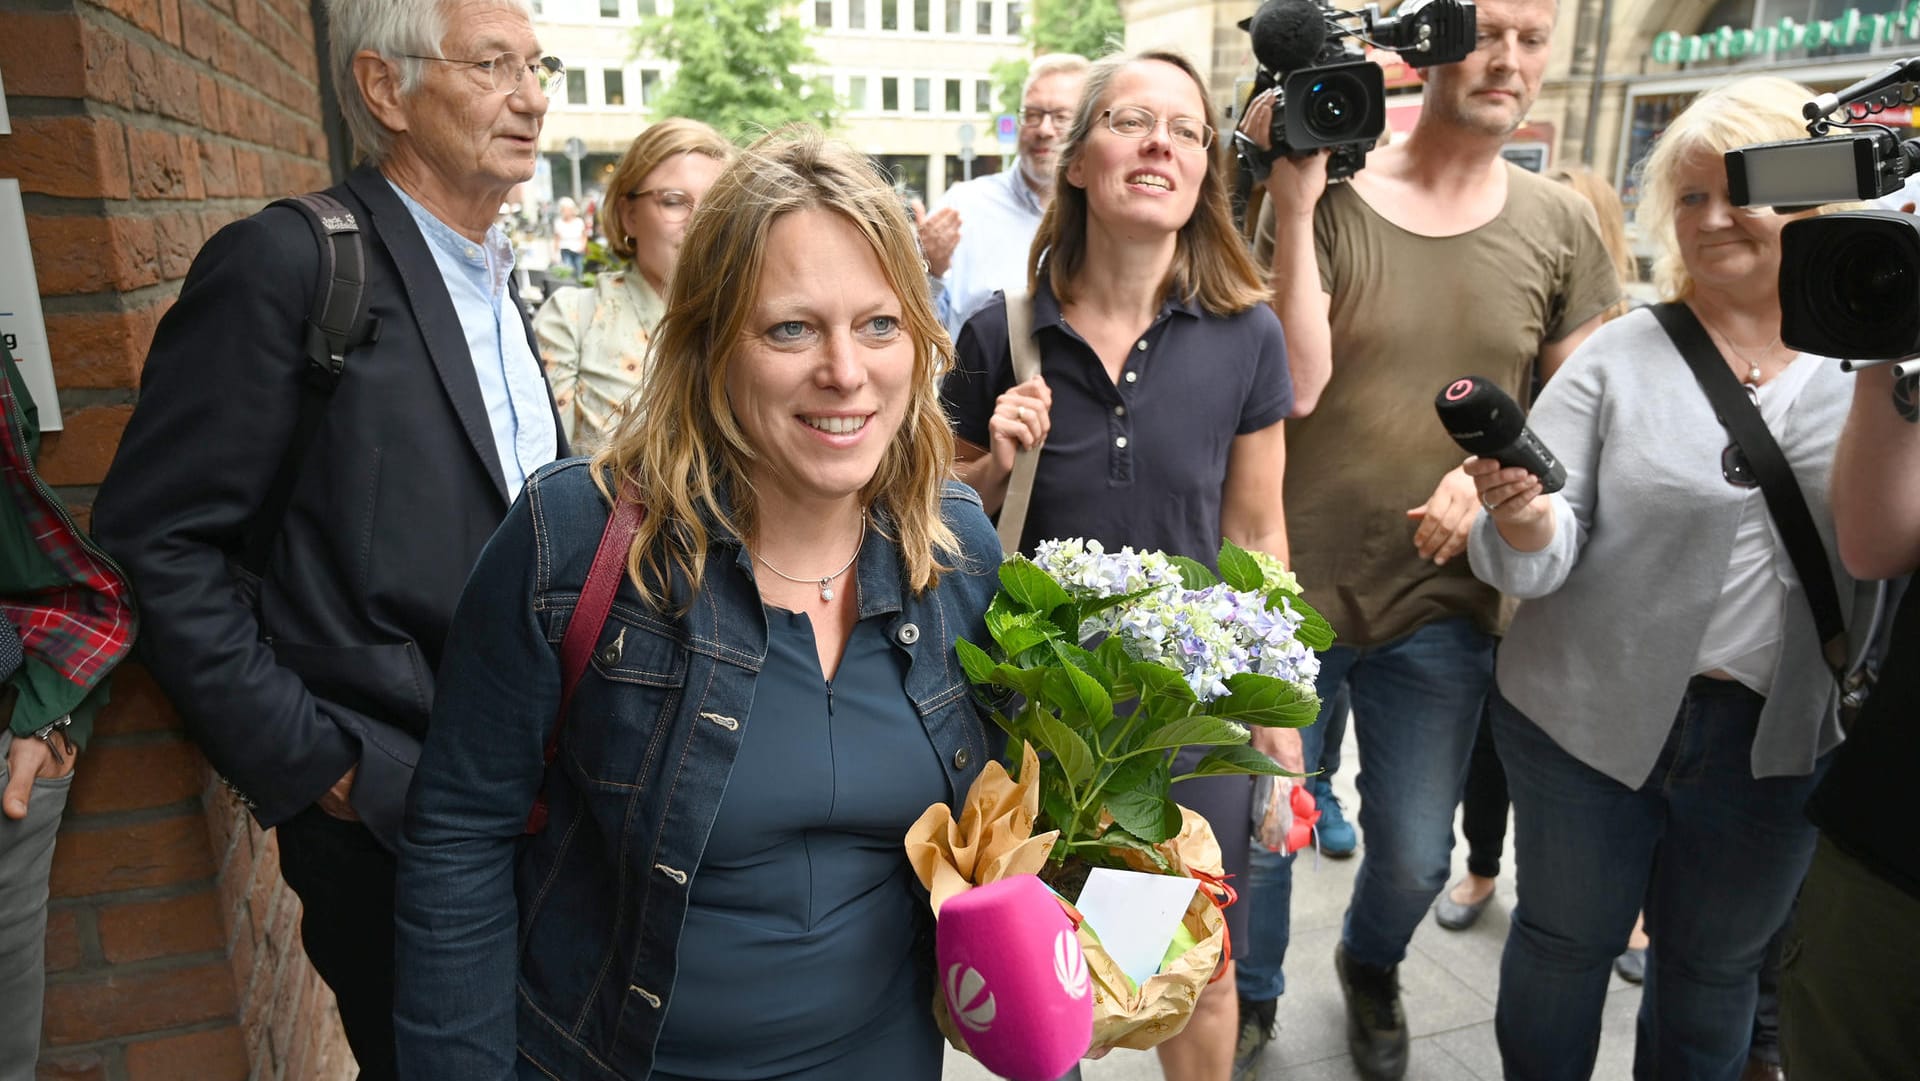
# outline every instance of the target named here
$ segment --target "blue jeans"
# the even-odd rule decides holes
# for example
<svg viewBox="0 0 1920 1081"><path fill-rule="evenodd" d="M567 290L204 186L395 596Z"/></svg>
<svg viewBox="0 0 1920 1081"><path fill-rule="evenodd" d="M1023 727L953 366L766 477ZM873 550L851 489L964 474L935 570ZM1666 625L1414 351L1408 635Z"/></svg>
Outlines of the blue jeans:
<svg viewBox="0 0 1920 1081"><path fill-rule="evenodd" d="M1413 933L1448 878L1453 840L1452 824L1480 715L1492 681L1494 639L1462 617L1430 623L1397 640L1371 647L1334 647L1323 654L1317 688L1322 714L1303 733L1304 760L1313 764L1322 752L1334 698L1344 683L1349 691L1360 758L1358 822L1366 843L1342 937L1349 957L1380 968L1400 963ZM1290 936L1292 856L1281 856L1255 845L1242 903L1249 903L1249 939L1235 954L1239 994L1254 1002L1277 998L1284 990L1283 963Z"/></svg>
<svg viewBox="0 0 1920 1081"><path fill-rule="evenodd" d="M1493 709L1495 742L1504 763L1515 810L1517 901L1502 964L1495 1029L1508 1079L1588 1078L1595 1062L1610 964L1625 946L1637 912L1644 907L1651 946L1637 1027L1634 1077L1734 1081L1747 1059L1756 999L1756 978L1768 940L1784 920L1811 858L1816 833L1801 811L1826 763L1807 776L1755 779L1751 772L1751 748L1763 699L1736 684L1698 678L1690 687L1650 777L1634 790L1565 753L1547 734L1496 693Z"/></svg>

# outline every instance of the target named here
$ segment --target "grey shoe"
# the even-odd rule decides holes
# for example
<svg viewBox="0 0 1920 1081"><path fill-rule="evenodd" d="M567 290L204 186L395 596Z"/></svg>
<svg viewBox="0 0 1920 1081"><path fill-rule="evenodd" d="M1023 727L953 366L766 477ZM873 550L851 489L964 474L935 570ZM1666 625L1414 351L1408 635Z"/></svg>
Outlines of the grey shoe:
<svg viewBox="0 0 1920 1081"><path fill-rule="evenodd" d="M1491 890L1478 902L1463 904L1453 901L1451 895L1455 886L1451 885L1436 900L1434 910L1436 922L1443 928L1454 931L1466 930L1475 924L1495 895Z"/></svg>
<svg viewBox="0 0 1920 1081"><path fill-rule="evenodd" d="M1614 971L1624 980L1637 985L1644 982L1646 963L1646 949L1629 947L1614 960Z"/></svg>
<svg viewBox="0 0 1920 1081"><path fill-rule="evenodd" d="M1399 1081L1406 1073L1409 1055L1409 1036L1399 994L1396 966L1380 968L1353 961L1346 954L1342 943L1336 946L1335 965L1346 1004L1348 1045L1357 1071L1367 1081Z"/></svg>

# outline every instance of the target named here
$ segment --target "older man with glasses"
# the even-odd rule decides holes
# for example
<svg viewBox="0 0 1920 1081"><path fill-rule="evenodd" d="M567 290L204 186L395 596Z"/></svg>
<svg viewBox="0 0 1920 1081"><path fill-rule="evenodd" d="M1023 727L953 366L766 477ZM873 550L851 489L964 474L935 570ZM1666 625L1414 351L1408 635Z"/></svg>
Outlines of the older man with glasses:
<svg viewBox="0 0 1920 1081"><path fill-rule="evenodd" d="M963 323L1000 289L1025 286L1029 248L1054 189L1057 144L1064 140L1081 96L1089 64L1083 56L1063 53L1044 55L1034 60L1023 88L1016 168L949 187L936 209L920 222L920 237L942 323L956 339Z"/></svg>
<svg viewBox="0 0 1920 1081"><path fill-rule="evenodd" d="M327 0L332 77L363 164L323 196L317 227L296 209L279 204L221 230L204 246L156 336L145 366L140 399L95 507L97 539L126 569L142 602L144 658L214 766L277 839L283 874L304 903L302 938L309 958L334 991L363 1079L395 1078L392 1003L394 848L416 756L434 695L433 675L468 569L528 477L566 449L528 327L508 289L514 254L495 217L510 188L534 175L543 115L565 69L540 49L527 0ZM352 318L314 317L317 301L344 307L360 299ZM346 329L331 343L314 324Z"/></svg>

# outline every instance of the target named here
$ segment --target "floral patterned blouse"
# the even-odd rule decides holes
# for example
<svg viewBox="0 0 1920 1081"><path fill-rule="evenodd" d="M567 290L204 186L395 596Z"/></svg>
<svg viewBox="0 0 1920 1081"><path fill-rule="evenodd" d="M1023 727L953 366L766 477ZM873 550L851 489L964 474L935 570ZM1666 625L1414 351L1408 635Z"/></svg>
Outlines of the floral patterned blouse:
<svg viewBox="0 0 1920 1081"><path fill-rule="evenodd" d="M592 455L609 437L624 403L640 381L654 329L664 314L664 301L637 270L601 272L592 287L565 287L547 299L533 320L543 363L569 445L574 455Z"/></svg>

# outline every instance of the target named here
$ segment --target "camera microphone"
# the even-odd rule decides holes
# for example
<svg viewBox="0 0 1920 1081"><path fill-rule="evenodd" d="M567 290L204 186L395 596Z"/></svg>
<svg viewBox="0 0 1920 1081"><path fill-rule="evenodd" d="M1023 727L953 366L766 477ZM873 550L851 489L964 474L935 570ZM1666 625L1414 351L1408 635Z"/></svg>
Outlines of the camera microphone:
<svg viewBox="0 0 1920 1081"><path fill-rule="evenodd" d="M1271 72L1286 73L1313 64L1323 48L1328 36L1327 20L1320 7L1309 0L1267 0L1252 17L1247 27L1255 57L1262 66Z"/></svg>
<svg viewBox="0 0 1920 1081"><path fill-rule="evenodd" d="M1457 444L1474 455L1499 461L1502 466L1525 468L1540 480L1544 493L1559 491L1566 482L1566 469L1526 426L1524 413L1510 395L1484 377L1468 376L1451 381L1437 396L1434 403L1442 424Z"/></svg>

